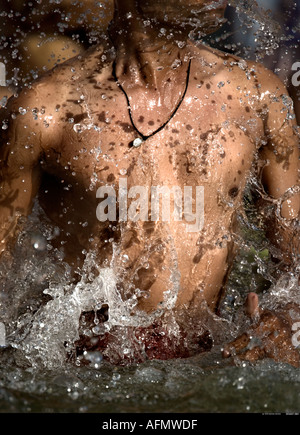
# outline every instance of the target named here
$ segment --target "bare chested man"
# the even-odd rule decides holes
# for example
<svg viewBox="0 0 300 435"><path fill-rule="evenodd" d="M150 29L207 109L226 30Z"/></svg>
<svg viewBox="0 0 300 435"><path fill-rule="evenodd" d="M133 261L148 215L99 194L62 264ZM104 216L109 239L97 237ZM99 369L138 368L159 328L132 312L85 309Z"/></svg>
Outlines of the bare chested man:
<svg viewBox="0 0 300 435"><path fill-rule="evenodd" d="M201 318L201 306L204 301L213 312L217 310L234 252L234 235L236 213L241 206L244 189L257 154L266 163L260 175L267 195L278 200L298 183L298 144L294 122L283 109L287 91L276 77L262 67L190 41L198 32L209 33L221 24L227 1L171 0L166 3L161 0L115 0L115 14L106 39L98 46L56 68L10 100L2 115L4 126L1 138L1 251L5 250L16 233L18 218L29 214L36 195L47 215L61 230L56 242L59 247L63 243L65 259L75 270L82 265L85 251L96 249L98 265L112 264L118 277L118 286L124 300L137 293L138 309L150 314L162 304L165 293L178 284L175 310ZM179 186L183 192L185 186L203 186L204 225L196 231L187 231L187 216L182 220L121 220L116 217L115 222L100 221L96 211L100 201L96 194L100 186L110 186L118 193L120 182L125 179L128 187ZM249 294L246 310L256 321L253 331L266 337L259 348L248 350L244 357L253 360L264 355L299 365L299 355L291 343L291 320L286 313L260 312L256 294ZM285 262L291 265L298 246L290 243L288 231L279 221L272 229L273 241L282 251ZM297 219L299 211L299 195L293 194L283 198L280 210L281 217L288 221ZM223 351L229 357L231 349L244 350L249 340L246 334Z"/></svg>

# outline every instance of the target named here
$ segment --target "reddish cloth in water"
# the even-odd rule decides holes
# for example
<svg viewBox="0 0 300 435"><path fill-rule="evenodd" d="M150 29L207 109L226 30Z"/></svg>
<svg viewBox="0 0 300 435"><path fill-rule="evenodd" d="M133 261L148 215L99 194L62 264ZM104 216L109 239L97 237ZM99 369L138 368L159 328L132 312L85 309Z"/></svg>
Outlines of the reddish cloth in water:
<svg viewBox="0 0 300 435"><path fill-rule="evenodd" d="M155 323L146 327L115 327L105 334L91 337L81 334L79 340L75 343L76 351L76 358L84 356L84 351L99 351L103 354L103 359L116 364L138 363L147 360L159 359L164 360L176 358L186 358L196 354L210 350L212 346L212 339L208 331L197 331L197 328L186 328L175 335L170 332L166 324L161 321ZM85 322L95 320L95 313L85 313ZM101 320L105 322L102 314Z"/></svg>

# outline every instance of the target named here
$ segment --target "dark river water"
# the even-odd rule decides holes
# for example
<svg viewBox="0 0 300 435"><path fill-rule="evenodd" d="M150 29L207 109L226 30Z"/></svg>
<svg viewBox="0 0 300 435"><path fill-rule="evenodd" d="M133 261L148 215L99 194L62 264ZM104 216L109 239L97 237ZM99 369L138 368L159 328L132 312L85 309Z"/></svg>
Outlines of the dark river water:
<svg viewBox="0 0 300 435"><path fill-rule="evenodd" d="M243 364L234 367L220 358L219 348L208 354L186 359L163 361L153 361L128 367L116 367L106 363L100 364L97 369L68 367L63 370L43 371L2 366L0 372L0 412L16 413L153 413L298 413L300 408L300 374L298 370L286 365L279 364L266 360L255 365Z"/></svg>

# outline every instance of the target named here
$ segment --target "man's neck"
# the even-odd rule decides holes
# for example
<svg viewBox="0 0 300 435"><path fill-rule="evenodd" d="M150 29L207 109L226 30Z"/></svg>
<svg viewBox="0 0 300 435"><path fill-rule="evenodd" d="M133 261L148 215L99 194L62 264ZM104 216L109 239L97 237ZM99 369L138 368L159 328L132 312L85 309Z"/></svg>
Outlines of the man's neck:
<svg viewBox="0 0 300 435"><path fill-rule="evenodd" d="M150 22L128 12L127 17L115 17L110 30L110 35L116 50L116 75L120 81L128 84L128 86L145 86L150 90L155 90L159 88L159 83L163 80L167 80L175 75L180 76L182 70L184 77L188 62L190 58L189 44L187 36L182 34L174 34L170 29L164 28L159 29Z"/></svg>

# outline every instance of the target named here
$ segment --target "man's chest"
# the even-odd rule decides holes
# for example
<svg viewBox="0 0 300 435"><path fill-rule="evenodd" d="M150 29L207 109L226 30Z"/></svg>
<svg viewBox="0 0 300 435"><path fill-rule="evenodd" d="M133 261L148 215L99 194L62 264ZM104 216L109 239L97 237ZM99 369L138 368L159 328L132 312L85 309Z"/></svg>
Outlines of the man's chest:
<svg viewBox="0 0 300 435"><path fill-rule="evenodd" d="M144 111L132 113L122 93L114 86L109 85L80 95L64 106L59 114L59 123L61 131L60 146L50 146L45 154L45 170L58 177L62 177L72 184L81 183L85 188L92 189L100 184L116 184L120 177L126 176L131 184L137 184L143 180L149 183L171 184L179 181L184 186L202 182L207 184L217 180L226 182L234 174L239 179L251 165L256 146L254 138L256 134L257 126L249 121L249 117L241 116L233 101L229 107L222 104L223 100L229 101L225 96L215 96L210 98L188 92L175 114L170 111L170 117L163 123L155 117L155 109L151 108L153 117L157 122L146 121L150 116L143 116L149 108L145 106ZM135 148L134 143L140 145ZM142 134L147 130L147 135Z"/></svg>

